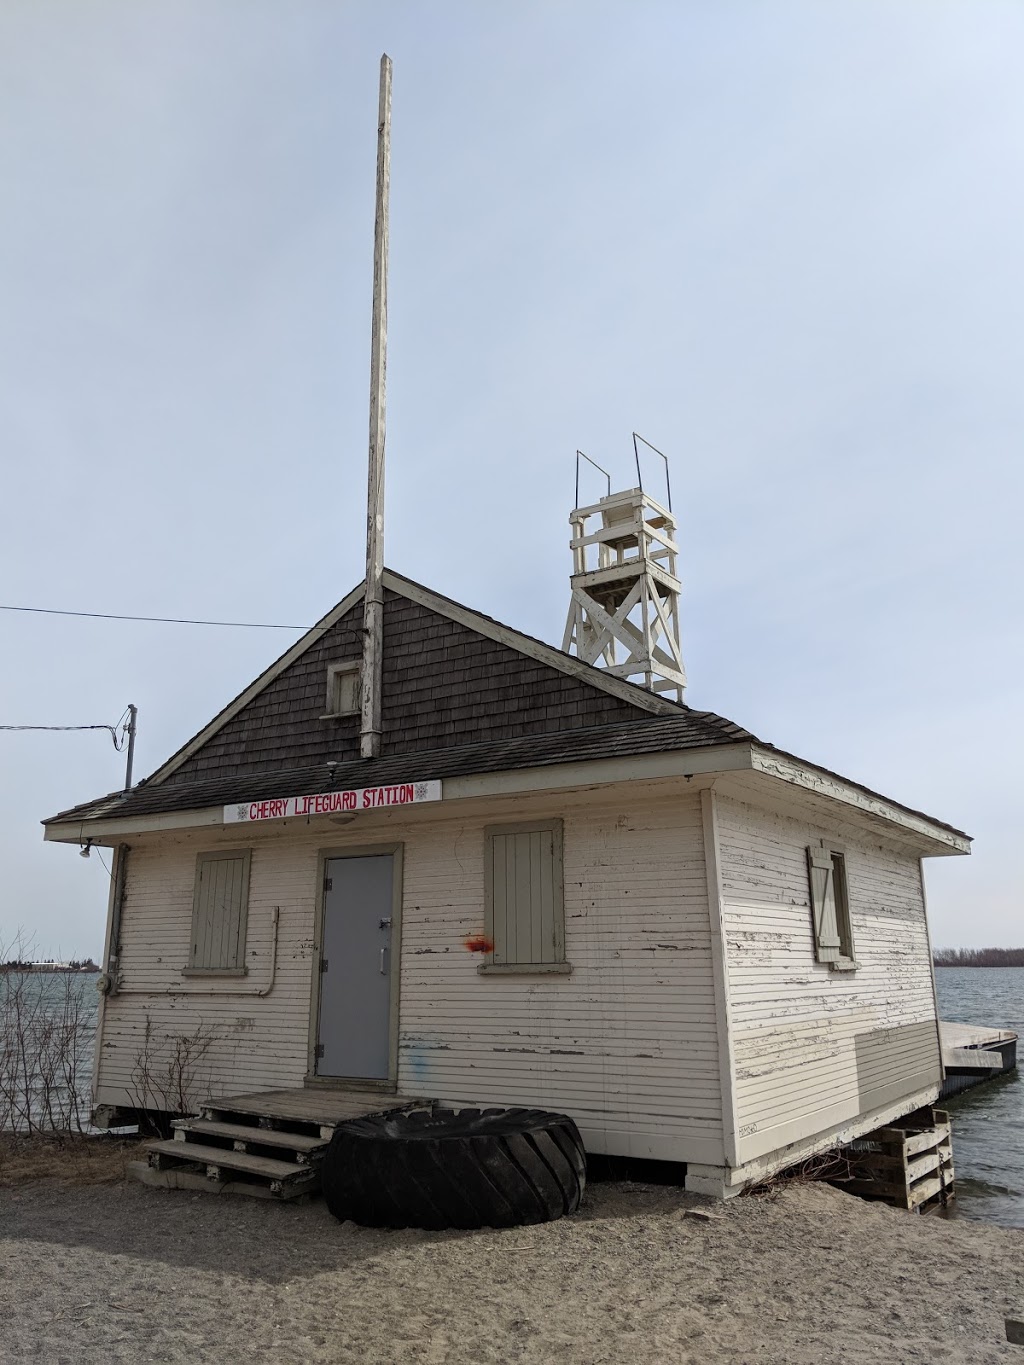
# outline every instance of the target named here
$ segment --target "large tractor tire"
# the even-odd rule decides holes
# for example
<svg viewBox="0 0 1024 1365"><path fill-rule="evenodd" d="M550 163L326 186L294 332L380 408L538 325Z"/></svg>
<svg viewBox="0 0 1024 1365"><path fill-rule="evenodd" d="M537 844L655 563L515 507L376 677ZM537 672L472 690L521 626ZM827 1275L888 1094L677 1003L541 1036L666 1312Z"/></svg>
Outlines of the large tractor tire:
<svg viewBox="0 0 1024 1365"><path fill-rule="evenodd" d="M322 1164L322 1187L329 1210L338 1218L367 1226L423 1229L502 1227L551 1221L578 1209L586 1178L586 1157L576 1124L566 1116L534 1109L464 1109L457 1111L437 1108L374 1116L345 1122L337 1127Z"/></svg>

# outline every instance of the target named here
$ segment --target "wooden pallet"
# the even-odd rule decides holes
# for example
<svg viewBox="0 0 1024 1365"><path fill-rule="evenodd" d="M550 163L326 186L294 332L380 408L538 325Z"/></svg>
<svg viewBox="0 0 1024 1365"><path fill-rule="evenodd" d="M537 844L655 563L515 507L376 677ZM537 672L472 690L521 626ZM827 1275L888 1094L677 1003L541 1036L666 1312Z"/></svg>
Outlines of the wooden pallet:
<svg viewBox="0 0 1024 1365"><path fill-rule="evenodd" d="M879 1199L900 1208L924 1213L948 1204L955 1196L951 1133L948 1112L926 1108L904 1117L894 1124L867 1134L844 1150L850 1169L850 1176L834 1182L845 1190L867 1198Z"/></svg>

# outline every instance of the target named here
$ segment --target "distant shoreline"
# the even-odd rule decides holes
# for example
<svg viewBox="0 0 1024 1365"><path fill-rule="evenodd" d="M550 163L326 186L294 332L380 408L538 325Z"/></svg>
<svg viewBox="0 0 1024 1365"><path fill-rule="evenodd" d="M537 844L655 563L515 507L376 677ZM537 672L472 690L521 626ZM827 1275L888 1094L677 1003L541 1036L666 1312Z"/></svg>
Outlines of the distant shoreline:
<svg viewBox="0 0 1024 1365"><path fill-rule="evenodd" d="M100 967L94 963L78 966L68 966L56 964L36 963L2 963L0 967L0 973L25 972L36 974L66 974L70 975L93 974L100 972Z"/></svg>

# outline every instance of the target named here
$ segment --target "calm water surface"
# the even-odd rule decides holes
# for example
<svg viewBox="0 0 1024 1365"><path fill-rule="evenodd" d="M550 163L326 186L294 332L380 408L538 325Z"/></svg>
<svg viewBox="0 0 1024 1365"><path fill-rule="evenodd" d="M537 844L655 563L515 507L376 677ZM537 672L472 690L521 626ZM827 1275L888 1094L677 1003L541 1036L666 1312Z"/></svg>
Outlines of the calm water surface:
<svg viewBox="0 0 1024 1365"><path fill-rule="evenodd" d="M49 1067L54 1078L53 1113L78 1117L72 1124L90 1132L92 1066L99 998L95 985L97 977L94 973L73 974L36 972L26 974L0 973L0 1091L12 1083L12 1064L15 1068L14 1080L19 1096L14 1112L0 1093L0 1127L24 1128L25 1094L29 1095L34 1122L45 1128L49 1126L40 1079L40 1059L46 1048L38 1039L48 1017L54 1021L75 1020L76 1038L73 1051L66 1054L74 1059L73 1095L62 1079L65 1072L60 1064L53 1070L54 1052ZM14 1040L19 1029L19 1017L25 1023L24 1032L27 1041L25 1063L29 1070L26 1086L20 1063L12 1063L12 1057L20 1056ZM19 1012L11 1004L11 991L22 990L25 1000Z"/></svg>
<svg viewBox="0 0 1024 1365"><path fill-rule="evenodd" d="M956 1216L999 1223L1005 1226L1024 1227L1024 1077L1020 1068L1024 1063L1024 968L936 968L936 979L940 1016L946 1020L1014 1030L1022 1037L1018 1047L1019 1069L1008 1076L985 1084L945 1102L953 1122L953 1150L957 1197L953 1209Z"/></svg>

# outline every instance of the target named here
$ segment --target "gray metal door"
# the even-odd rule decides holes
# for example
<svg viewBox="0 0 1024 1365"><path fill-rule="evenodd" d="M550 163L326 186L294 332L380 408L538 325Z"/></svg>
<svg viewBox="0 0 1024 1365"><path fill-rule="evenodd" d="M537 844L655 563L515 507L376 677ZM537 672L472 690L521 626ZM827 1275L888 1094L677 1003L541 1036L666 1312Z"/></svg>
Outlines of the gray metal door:
<svg viewBox="0 0 1024 1365"><path fill-rule="evenodd" d="M316 1070L318 1075L384 1080L389 1077L391 1012L391 940L394 882L394 858L390 854L332 859L327 862Z"/></svg>

